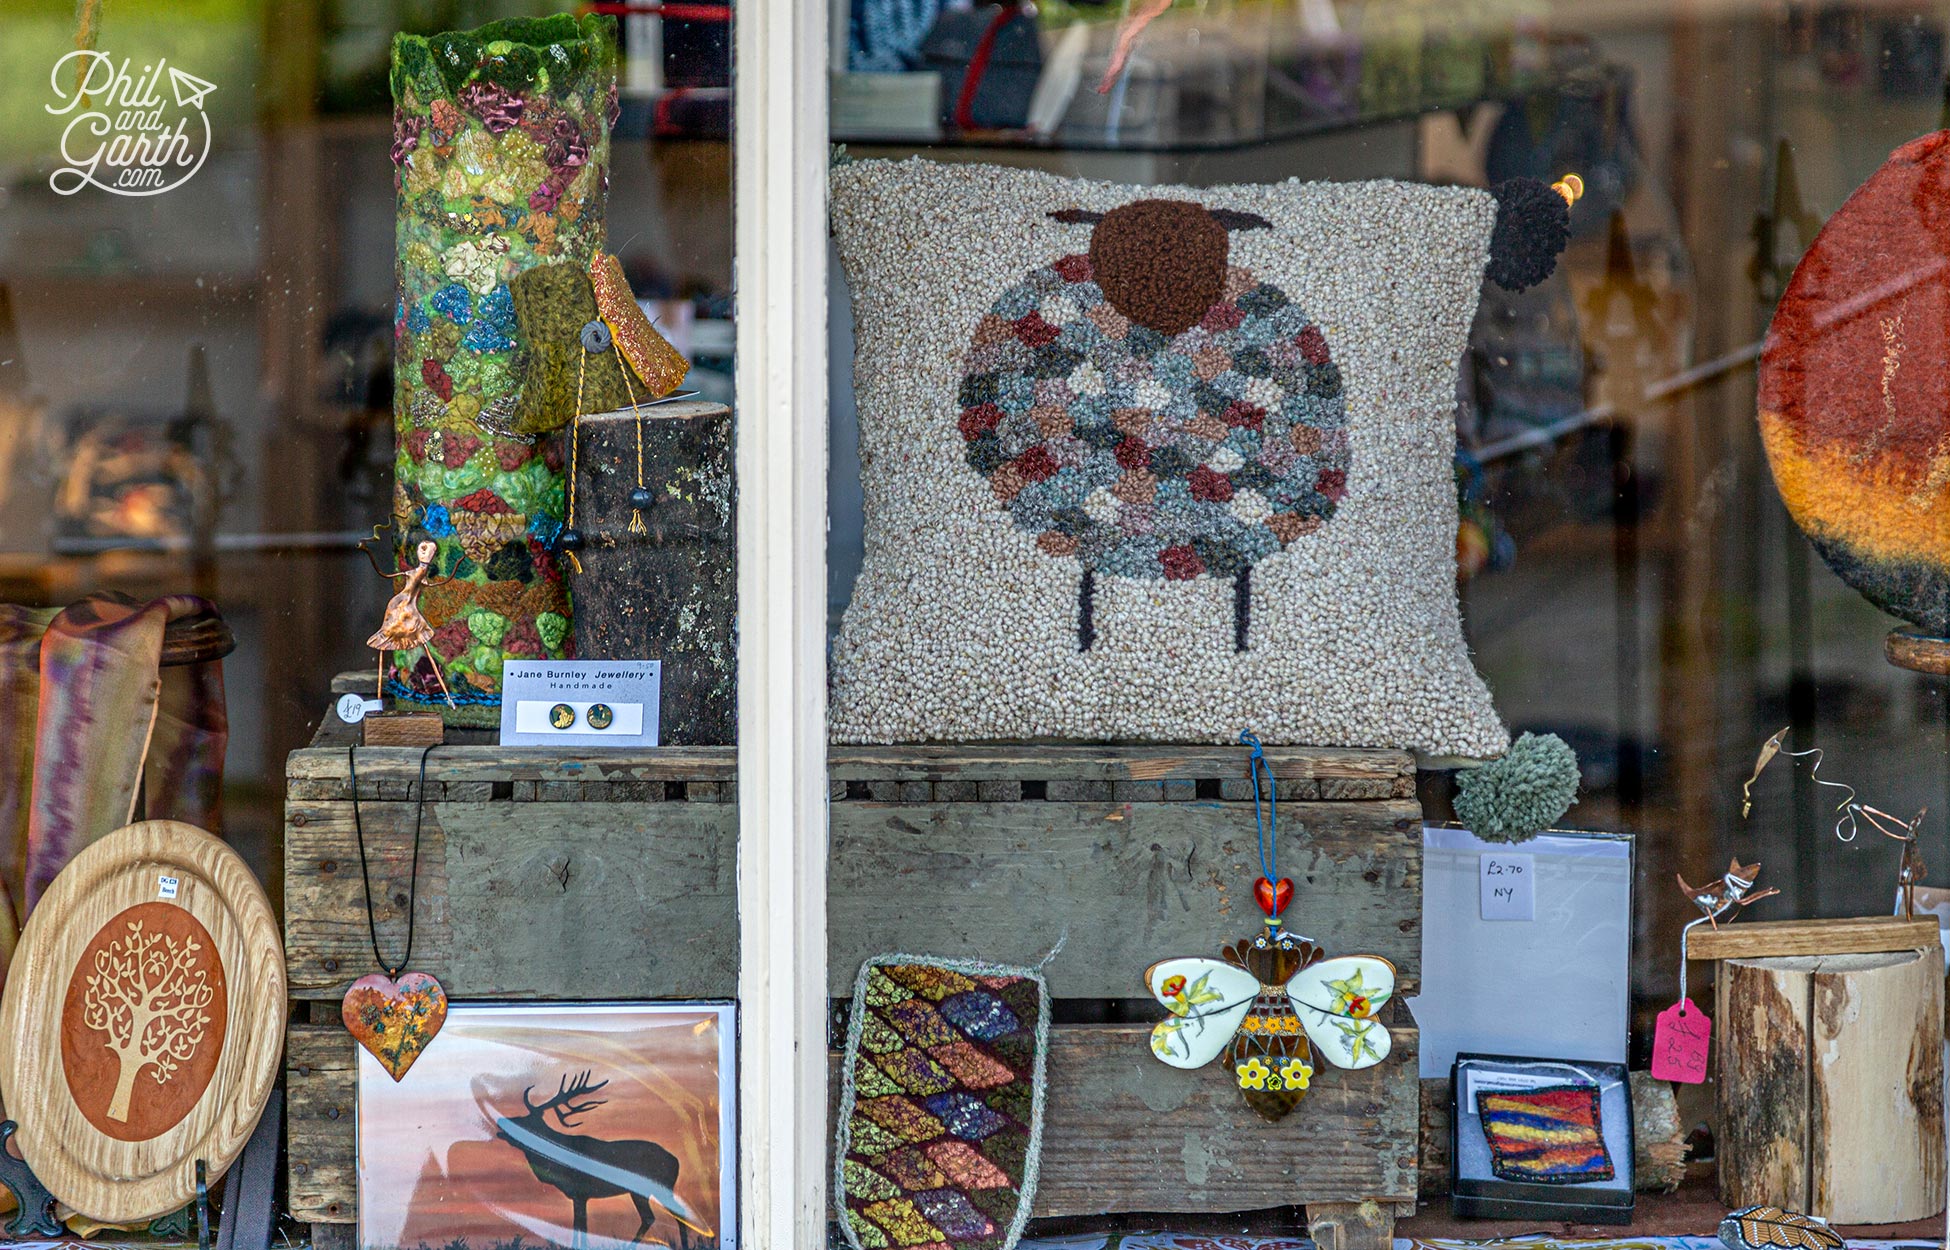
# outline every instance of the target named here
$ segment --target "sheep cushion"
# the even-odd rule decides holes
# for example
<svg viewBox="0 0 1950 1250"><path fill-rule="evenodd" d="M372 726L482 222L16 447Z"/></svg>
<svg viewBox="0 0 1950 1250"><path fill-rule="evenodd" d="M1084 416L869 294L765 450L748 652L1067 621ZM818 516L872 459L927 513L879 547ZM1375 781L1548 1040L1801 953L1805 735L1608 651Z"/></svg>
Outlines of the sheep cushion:
<svg viewBox="0 0 1950 1250"><path fill-rule="evenodd" d="M1508 741L1462 639L1456 591L1455 375L1478 299L1498 206L1488 191L1389 183L1137 188L978 165L918 161L846 163L831 173L831 223L854 302L866 556L832 656L831 735L845 743L1032 738L1231 742L1245 728L1272 742L1411 748L1438 756L1495 756Z"/></svg>

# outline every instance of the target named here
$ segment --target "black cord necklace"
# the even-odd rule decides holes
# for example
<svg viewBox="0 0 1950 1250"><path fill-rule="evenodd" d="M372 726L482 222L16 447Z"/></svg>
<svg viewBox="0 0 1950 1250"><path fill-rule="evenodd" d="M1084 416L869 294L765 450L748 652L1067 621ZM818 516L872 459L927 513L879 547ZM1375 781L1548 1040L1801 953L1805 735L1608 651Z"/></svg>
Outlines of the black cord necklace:
<svg viewBox="0 0 1950 1250"><path fill-rule="evenodd" d="M371 891L368 859L359 798L356 764L356 746L348 747L348 770L356 837L360 860L365 907L370 941L375 960L389 978L398 978L411 961L417 903L418 867L422 838L425 803L427 759L436 745L430 745L423 749L419 763L417 787L413 793L415 800L415 816L413 848L406 913L407 928L405 950L398 965L389 965L382 954L376 932L376 916Z"/></svg>
<svg viewBox="0 0 1950 1250"><path fill-rule="evenodd" d="M388 964L379 945L356 769L356 747L348 747L348 775L371 949L382 972L360 978L348 988L340 1012L348 1031L376 1057L396 1082L402 1078L444 1023L448 1004L443 986L429 974L406 971L413 952L419 867L427 785L427 761L435 746L429 745L420 755L417 788L410 794L415 806L413 848L406 906L406 943L400 963Z"/></svg>

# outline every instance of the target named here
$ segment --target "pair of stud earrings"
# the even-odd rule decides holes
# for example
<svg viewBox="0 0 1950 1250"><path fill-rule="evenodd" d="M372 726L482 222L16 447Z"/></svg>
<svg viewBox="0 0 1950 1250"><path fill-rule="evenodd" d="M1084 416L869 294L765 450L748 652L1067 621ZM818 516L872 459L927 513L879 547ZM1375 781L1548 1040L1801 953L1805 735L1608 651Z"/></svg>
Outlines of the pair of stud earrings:
<svg viewBox="0 0 1950 1250"><path fill-rule="evenodd" d="M610 727L614 719L613 710L606 704L598 703L590 706L581 716L591 730L602 731ZM578 720L578 713L570 704L562 703L554 706L550 713L550 723L555 730L562 731L574 728Z"/></svg>

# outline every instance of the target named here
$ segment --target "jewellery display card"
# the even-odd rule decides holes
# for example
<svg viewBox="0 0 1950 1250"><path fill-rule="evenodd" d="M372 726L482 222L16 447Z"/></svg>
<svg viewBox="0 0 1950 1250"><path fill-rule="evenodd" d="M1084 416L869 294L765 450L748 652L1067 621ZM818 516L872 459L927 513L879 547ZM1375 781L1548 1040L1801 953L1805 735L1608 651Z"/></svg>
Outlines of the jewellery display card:
<svg viewBox="0 0 1950 1250"><path fill-rule="evenodd" d="M1513 847L1483 841L1464 829L1432 826L1424 828L1423 971L1420 994L1408 1002L1421 1026L1420 1073L1425 1079L1447 1075L1457 1052L1502 1053L1543 1051L1623 1062L1628 1042L1633 846L1629 835L1552 831ZM1492 892L1520 879L1525 883L1506 897Z"/></svg>
<svg viewBox="0 0 1950 1250"><path fill-rule="evenodd" d="M505 662L500 744L506 746L630 747L659 745L662 662L649 660L523 661Z"/></svg>

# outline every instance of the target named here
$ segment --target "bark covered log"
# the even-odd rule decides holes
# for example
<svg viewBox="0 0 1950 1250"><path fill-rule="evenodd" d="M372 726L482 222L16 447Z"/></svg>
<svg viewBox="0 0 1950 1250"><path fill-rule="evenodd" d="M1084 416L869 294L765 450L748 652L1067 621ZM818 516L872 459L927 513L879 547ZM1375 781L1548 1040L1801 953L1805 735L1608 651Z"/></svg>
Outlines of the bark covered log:
<svg viewBox="0 0 1950 1250"><path fill-rule="evenodd" d="M736 686L735 626L736 596L732 416L725 406L691 400L583 417L574 483L577 527L585 537L580 573L569 571L578 653L583 658L660 660L662 664L661 744L672 745L725 745L735 742ZM633 510L630 496L639 483L651 492L651 506ZM632 530L633 512L641 512L642 532Z"/></svg>
<svg viewBox="0 0 1950 1250"><path fill-rule="evenodd" d="M1944 985L1942 948L1921 951L1725 961L1718 977L1715 1045L1719 1057L1718 1142L1720 1198L1730 1207L1770 1203L1845 1223L1887 1223L1927 1218L1943 1210L1946 1184L1942 1061Z"/></svg>

